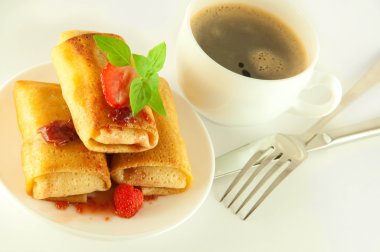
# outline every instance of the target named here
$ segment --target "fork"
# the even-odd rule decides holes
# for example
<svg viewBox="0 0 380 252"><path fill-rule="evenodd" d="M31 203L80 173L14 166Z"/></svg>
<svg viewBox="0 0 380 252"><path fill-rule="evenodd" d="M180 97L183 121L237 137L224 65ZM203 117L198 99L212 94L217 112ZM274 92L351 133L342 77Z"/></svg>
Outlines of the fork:
<svg viewBox="0 0 380 252"><path fill-rule="evenodd" d="M317 134L306 144L306 148L309 153L318 150L355 141L373 136L380 135L380 117L352 125L341 128ZM218 157L217 156L215 165L216 169L214 178L217 179L230 175L238 173L242 168L246 161L250 158L257 148L257 142L251 142Z"/></svg>
<svg viewBox="0 0 380 252"><path fill-rule="evenodd" d="M258 144L258 149L251 157L224 193L220 200L225 202L227 198L231 198L227 205L227 209L234 205L241 196L242 202L233 213L238 214L249 203L254 196L256 199L246 213L240 217L245 221L282 181L297 167L307 158L308 154L306 145L316 137L321 129L332 119L362 94L380 81L380 61L378 61L369 71L365 73L361 79L344 95L340 103L334 111L318 120L314 125L301 135L291 135L277 134L262 140ZM261 195L257 192L261 191ZM267 184L267 187L262 187Z"/></svg>

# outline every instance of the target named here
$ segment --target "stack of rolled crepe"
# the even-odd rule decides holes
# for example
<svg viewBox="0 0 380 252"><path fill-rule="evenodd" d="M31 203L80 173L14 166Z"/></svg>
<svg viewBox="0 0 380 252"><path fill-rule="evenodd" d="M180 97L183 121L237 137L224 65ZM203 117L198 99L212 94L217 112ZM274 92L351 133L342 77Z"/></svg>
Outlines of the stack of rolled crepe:
<svg viewBox="0 0 380 252"><path fill-rule="evenodd" d="M121 153L112 155L112 161L110 166L112 179L118 183L124 183L141 187L144 195L166 195L184 191L190 186L192 179L191 169L185 145L179 130L176 110L169 86L164 79L160 79L160 92L168 117L163 117L153 112L148 106L144 108L143 113L148 114L153 119L152 124L140 119L139 123L121 126L110 121L107 114L111 108L106 102L102 92L100 74L108 59L97 47L93 38L95 34L107 35L122 39L116 34L105 34L82 31L66 31L60 35L60 44L53 48L52 55L53 62L62 87L63 96L69 107L78 134L85 145L91 150L112 153Z"/></svg>
<svg viewBox="0 0 380 252"><path fill-rule="evenodd" d="M136 120L122 125L112 120L109 116L113 109L107 103L102 92L101 75L101 71L107 63L107 56L98 49L94 40L93 35L101 33L87 33L83 31L68 31L61 34L61 43L52 49L52 60L62 88L62 93L71 113L75 127L79 136L86 147L93 151L108 153L125 153L145 151L156 146L158 141L158 133L152 111L147 105L136 117ZM110 34L101 34L111 36L123 40L118 35Z"/></svg>
<svg viewBox="0 0 380 252"><path fill-rule="evenodd" d="M145 195L167 195L184 191L191 185L192 177L190 165L184 141L180 133L174 102L169 86L165 80L160 79L159 88L167 115L166 117L156 114L147 106L137 115L135 120L122 124L113 121L108 115L113 109L106 102L102 91L100 74L108 59L96 46L92 35L99 34L80 31L69 31L61 34L60 43L52 50L52 60L62 86L47 83L20 81L16 83L14 93L18 120L23 140L22 153L22 162L26 183L27 192L35 198L40 199L65 200L71 202L85 201L87 193L108 190L111 185L110 173L113 180L118 183L125 183L140 187ZM68 121L71 117L79 138L62 146L45 143L37 129L54 121ZM117 153L111 155L110 172L108 170L105 153ZM116 34L106 34L120 39Z"/></svg>
<svg viewBox="0 0 380 252"><path fill-rule="evenodd" d="M18 122L23 141L22 148L22 163L26 184L27 193L38 199L64 200L71 202L85 202L87 193L98 191L104 191L109 189L111 185L109 170L108 169L105 154L89 151L78 138L62 146L58 146L46 143L38 132L39 128L56 121L69 121L71 118L70 113L62 97L60 86L55 84L27 81L19 81L15 84L14 95Z"/></svg>

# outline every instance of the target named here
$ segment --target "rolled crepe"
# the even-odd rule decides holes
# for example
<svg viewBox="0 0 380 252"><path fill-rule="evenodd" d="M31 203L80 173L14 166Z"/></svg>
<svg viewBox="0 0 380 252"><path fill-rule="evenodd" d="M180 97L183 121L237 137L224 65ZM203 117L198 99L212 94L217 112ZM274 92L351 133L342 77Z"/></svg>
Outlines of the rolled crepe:
<svg viewBox="0 0 380 252"><path fill-rule="evenodd" d="M74 202L81 202L86 201L86 194L91 192L108 190L111 185L110 176L107 165L105 154L93 152L87 150L78 137L62 146L57 146L53 144L45 142L40 133L37 132L40 127L47 125L55 121L68 121L71 119L69 111L62 97L60 86L55 84L27 81L19 81L15 84L14 95L18 122L23 141L22 148L22 165L25 178L27 193L38 199L63 200Z"/></svg>
<svg viewBox="0 0 380 252"><path fill-rule="evenodd" d="M118 183L126 183L132 185L141 187L144 195L165 195L172 194L184 191L191 185L192 179L191 169L185 144L179 129L177 115L174 103L170 89L167 83L164 79L160 79L160 93L168 116L164 117L155 113L154 115L156 119L157 127L160 137L158 144L155 148L144 152L136 153L114 154L111 161L111 178Z"/></svg>
<svg viewBox="0 0 380 252"><path fill-rule="evenodd" d="M112 153L138 152L147 150L156 146L158 141L158 134L154 117L151 109L147 106L132 120L121 123L112 119L111 115L118 112L108 105L103 94L101 80L101 71L107 63L106 55L101 52L97 47L93 37L96 33L86 33L83 31L67 31L60 35L60 40L65 40L52 49L52 60L62 87L62 93L71 113L74 124L78 134L85 146L90 150L99 152ZM111 34L102 34L115 37L121 39L119 36Z"/></svg>

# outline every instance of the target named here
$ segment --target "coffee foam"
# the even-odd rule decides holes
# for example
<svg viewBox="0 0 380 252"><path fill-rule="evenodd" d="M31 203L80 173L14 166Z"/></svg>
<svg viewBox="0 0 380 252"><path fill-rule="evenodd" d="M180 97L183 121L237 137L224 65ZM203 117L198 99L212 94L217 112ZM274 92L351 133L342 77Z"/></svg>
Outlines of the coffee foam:
<svg viewBox="0 0 380 252"><path fill-rule="evenodd" d="M251 51L249 58L251 66L253 66L255 71L260 74L265 76L269 76L276 75L283 73L286 69L285 66L285 62L283 58L272 51L268 49L258 49L252 52Z"/></svg>

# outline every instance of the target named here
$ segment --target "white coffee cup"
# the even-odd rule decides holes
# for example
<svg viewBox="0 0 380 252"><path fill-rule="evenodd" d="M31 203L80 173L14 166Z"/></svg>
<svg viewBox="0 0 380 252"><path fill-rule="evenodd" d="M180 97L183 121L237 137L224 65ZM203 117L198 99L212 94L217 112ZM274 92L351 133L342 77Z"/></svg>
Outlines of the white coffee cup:
<svg viewBox="0 0 380 252"><path fill-rule="evenodd" d="M249 125L267 122L288 111L314 117L321 117L333 111L340 101L342 94L341 85L338 79L332 75L315 71L315 67L319 54L319 46L316 33L307 20L294 8L284 1L272 0L194 0L188 5L178 38L176 51L178 80L184 95L202 115L215 122L227 125ZM298 36L305 47L309 60L307 68L295 76L289 78L274 80L265 80L246 77L231 71L218 64L203 51L194 37L191 28L191 19L193 15L207 6L225 4L228 3L244 3L263 9L275 15L292 28ZM323 88L328 90L327 101L316 103L301 96L301 92L310 88Z"/></svg>

